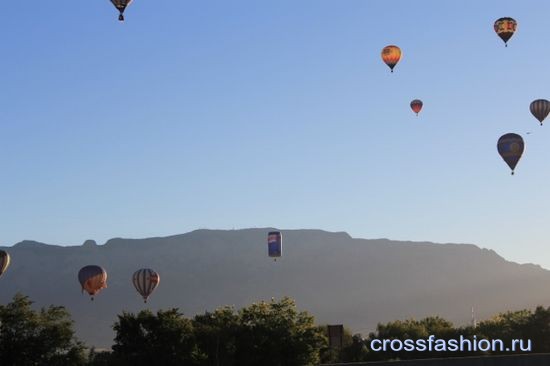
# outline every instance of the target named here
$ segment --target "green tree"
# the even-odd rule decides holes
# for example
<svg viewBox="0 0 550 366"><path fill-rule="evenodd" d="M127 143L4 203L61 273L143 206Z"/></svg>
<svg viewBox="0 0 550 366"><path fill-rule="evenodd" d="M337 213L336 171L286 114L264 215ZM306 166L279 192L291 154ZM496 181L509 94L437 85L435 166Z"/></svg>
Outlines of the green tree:
<svg viewBox="0 0 550 366"><path fill-rule="evenodd" d="M367 346L361 334L356 334L351 337L351 341L348 343L344 342L344 346L341 352L340 361L343 362L358 362L367 361L369 355Z"/></svg>
<svg viewBox="0 0 550 366"><path fill-rule="evenodd" d="M483 337L489 339L500 339L508 345L515 339L523 340L523 347L526 347L528 339L532 341L532 352L543 353L550 352L550 308L546 309L543 307L537 307L535 311L525 310L509 312L499 314L491 319L480 323L480 325L476 331L479 337ZM516 353L522 352L520 349L516 349Z"/></svg>
<svg viewBox="0 0 550 366"><path fill-rule="evenodd" d="M261 365L266 366L297 366L314 365L319 363L319 351L326 343L326 339L314 323L314 318L306 312L298 312L294 301L289 298L284 298L280 301L263 302L251 305L239 311L241 326L241 331L237 339L237 346L236 359L239 366Z"/></svg>
<svg viewBox="0 0 550 366"><path fill-rule="evenodd" d="M192 322L186 318L176 309L165 311L158 311L156 315L148 310L141 311L137 315L124 312L119 318L114 327L116 334L112 357L116 365L147 366L155 365L174 366L198 365L204 358L197 347Z"/></svg>
<svg viewBox="0 0 550 366"><path fill-rule="evenodd" d="M327 325L318 325L317 328L318 332L324 337L324 343L320 350L320 363L323 364L339 363L341 361L340 352L338 349L333 348L329 347L328 332Z"/></svg>
<svg viewBox="0 0 550 366"><path fill-rule="evenodd" d="M88 365L91 366L114 366L115 364L111 352L103 351L97 352L93 347L90 351L88 361Z"/></svg>
<svg viewBox="0 0 550 366"><path fill-rule="evenodd" d="M361 334L352 335L351 329L344 327L342 339L342 349L332 348L328 346L328 330L327 325L322 325L317 327L325 338L325 342L326 346L321 349L320 354L320 363L327 363L356 362L366 361L368 350Z"/></svg>
<svg viewBox="0 0 550 366"><path fill-rule="evenodd" d="M91 365L144 366L156 365L171 366L199 365L216 366L305 366L318 364L320 349L326 345L326 339L321 332L314 324L314 318L306 312L298 312L294 301L288 298L278 301L264 302L246 307L237 312L232 307L225 307L198 315L192 321L186 318L175 309L167 311L159 311L156 315L149 311L143 311L137 314L123 313L114 325L116 336L112 354L99 357L91 355Z"/></svg>
<svg viewBox="0 0 550 366"><path fill-rule="evenodd" d="M233 307L222 307L211 313L209 312L195 316L193 323L198 346L207 356L202 365L223 366L227 366L236 365L235 355L236 353L236 341L241 329L240 319Z"/></svg>
<svg viewBox="0 0 550 366"><path fill-rule="evenodd" d="M531 340L534 342L532 351L539 353L546 353L550 352L550 308L545 309L544 307L539 306L531 316L527 325L522 330L520 334L515 336L516 339L521 339L527 342L527 340ZM525 342L524 347L528 345Z"/></svg>
<svg viewBox="0 0 550 366"><path fill-rule="evenodd" d="M86 361L82 344L75 339L73 327L73 323L67 310L63 307L51 306L35 312L32 308L32 301L27 297L17 293L10 304L0 307L0 365L5 366L71 366L84 365Z"/></svg>
<svg viewBox="0 0 550 366"><path fill-rule="evenodd" d="M479 335L483 335L489 339L501 339L506 342L511 342L512 339L519 338L520 334L517 334L526 328L530 322L532 317L532 312L528 310L523 310L521 311L517 311L501 313L488 320L481 322L476 330Z"/></svg>
<svg viewBox="0 0 550 366"><path fill-rule="evenodd" d="M383 324L378 324L376 333L370 333L368 342L374 339L385 340L397 340L404 341L408 339L412 340L425 339L432 335L439 339L443 339L447 340L455 337L457 333L452 323L440 317L429 317L419 320L411 319L403 321L399 320ZM410 352L402 350L398 352L396 351L388 350L385 352L372 352L368 355L369 360L389 360L398 359L402 360L422 358L429 358L448 357L452 354L445 352L420 352L414 351Z"/></svg>

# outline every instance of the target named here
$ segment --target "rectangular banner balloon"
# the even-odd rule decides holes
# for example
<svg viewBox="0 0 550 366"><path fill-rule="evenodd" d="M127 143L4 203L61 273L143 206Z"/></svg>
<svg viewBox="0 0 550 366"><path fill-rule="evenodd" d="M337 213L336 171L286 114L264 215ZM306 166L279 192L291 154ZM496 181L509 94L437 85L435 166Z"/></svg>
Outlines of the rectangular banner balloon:
<svg viewBox="0 0 550 366"><path fill-rule="evenodd" d="M270 232L268 235L268 253L269 257L281 257L282 253L282 236L280 232Z"/></svg>

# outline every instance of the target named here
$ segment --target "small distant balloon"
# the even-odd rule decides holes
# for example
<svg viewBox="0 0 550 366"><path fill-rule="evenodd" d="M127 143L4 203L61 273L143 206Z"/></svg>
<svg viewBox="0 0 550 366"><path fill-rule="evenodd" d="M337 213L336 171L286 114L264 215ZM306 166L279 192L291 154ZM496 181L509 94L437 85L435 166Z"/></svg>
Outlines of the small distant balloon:
<svg viewBox="0 0 550 366"><path fill-rule="evenodd" d="M11 259L9 253L3 250L0 250L0 277L4 274L8 267L9 267Z"/></svg>
<svg viewBox="0 0 550 366"><path fill-rule="evenodd" d="M543 125L543 122L550 112L550 101L543 99L537 99L530 104L530 110L534 117L539 121L541 126Z"/></svg>
<svg viewBox="0 0 550 366"><path fill-rule="evenodd" d="M414 99L410 104L411 109L415 112L417 116L422 109L423 105L423 103L422 101L418 99Z"/></svg>
<svg viewBox="0 0 550 366"><path fill-rule="evenodd" d="M281 257L282 255L282 235L279 231L275 231L273 232L269 232L268 235L268 253L269 257L273 257L276 262L276 259Z"/></svg>
<svg viewBox="0 0 550 366"><path fill-rule="evenodd" d="M91 297L92 302L95 295L103 289L107 287L106 280L107 282L107 273L102 267L95 265L89 265L84 267L79 271L78 275L78 279L81 285L83 293L85 290Z"/></svg>
<svg viewBox="0 0 550 366"><path fill-rule="evenodd" d="M495 21L494 25L494 29L497 34L504 42L507 48L507 43L514 34L517 28L517 22L513 18L507 17L503 17Z"/></svg>
<svg viewBox="0 0 550 366"><path fill-rule="evenodd" d="M382 60L383 60L390 69L392 73L394 68L400 60L402 55L400 48L394 45L391 45L384 47L381 53Z"/></svg>
<svg viewBox="0 0 550 366"><path fill-rule="evenodd" d="M500 137L497 144L497 148L500 155L510 168L512 170L511 174L514 175L514 171L517 164L522 156L524 149L524 143L523 139L520 135L513 133L509 133Z"/></svg>
<svg viewBox="0 0 550 366"><path fill-rule="evenodd" d="M149 297L160 283L160 275L151 269L145 268L144 269L140 269L133 274L132 281L138 293L143 297L145 304Z"/></svg>
<svg viewBox="0 0 550 366"><path fill-rule="evenodd" d="M116 7L120 14L118 20L122 22L123 20L124 22L124 12L128 5L129 6L132 2L134 0L111 0L112 4Z"/></svg>

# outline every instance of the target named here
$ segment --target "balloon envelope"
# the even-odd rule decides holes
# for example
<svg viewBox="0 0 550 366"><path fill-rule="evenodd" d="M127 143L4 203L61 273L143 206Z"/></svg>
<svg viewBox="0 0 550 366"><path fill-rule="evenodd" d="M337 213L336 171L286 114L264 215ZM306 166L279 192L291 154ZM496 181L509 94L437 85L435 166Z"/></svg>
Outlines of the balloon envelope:
<svg viewBox="0 0 550 366"><path fill-rule="evenodd" d="M400 48L394 45L390 45L385 47L384 47L381 53L382 60L386 63L393 73L393 70L396 65L400 60L402 55Z"/></svg>
<svg viewBox="0 0 550 366"><path fill-rule="evenodd" d="M79 271L78 275L78 279L82 287L82 291L86 291L92 297L104 288L108 287L106 283L107 279L107 273L104 269L99 266L95 265L89 265L84 267Z"/></svg>
<svg viewBox="0 0 550 366"><path fill-rule="evenodd" d="M513 18L507 17L503 17L495 21L494 25L494 29L498 36L504 41L506 46L509 40L513 35L517 28L517 22Z"/></svg>
<svg viewBox="0 0 550 366"><path fill-rule="evenodd" d="M417 99L416 99L412 101L411 101L410 105L412 110L418 115L418 114L421 110L423 106L423 102L421 100Z"/></svg>
<svg viewBox="0 0 550 366"><path fill-rule="evenodd" d="M534 101L530 104L530 110L534 117L539 121L541 125L550 112L550 101L543 99L539 99Z"/></svg>
<svg viewBox="0 0 550 366"><path fill-rule="evenodd" d="M500 137L497 144L497 148L500 155L503 159L508 165L512 171L512 174L514 174L514 170L522 155L524 151L524 142L521 136L517 134L513 133L509 133Z"/></svg>
<svg viewBox="0 0 550 366"><path fill-rule="evenodd" d="M277 232L269 232L268 235L268 253L269 257L276 258L281 257L282 255L282 235L280 232L276 231Z"/></svg>
<svg viewBox="0 0 550 366"><path fill-rule="evenodd" d="M131 4L133 0L111 0L112 4L116 7L120 14L119 17L119 21L124 21L124 16L123 14L127 6Z"/></svg>
<svg viewBox="0 0 550 366"><path fill-rule="evenodd" d="M148 298L156 288L160 282L160 276L154 270L147 268L143 268L145 269L140 269L133 274L132 281L136 289L147 303Z"/></svg>
<svg viewBox="0 0 550 366"><path fill-rule="evenodd" d="M0 277L6 271L10 264L11 259L9 253L3 250L0 250Z"/></svg>

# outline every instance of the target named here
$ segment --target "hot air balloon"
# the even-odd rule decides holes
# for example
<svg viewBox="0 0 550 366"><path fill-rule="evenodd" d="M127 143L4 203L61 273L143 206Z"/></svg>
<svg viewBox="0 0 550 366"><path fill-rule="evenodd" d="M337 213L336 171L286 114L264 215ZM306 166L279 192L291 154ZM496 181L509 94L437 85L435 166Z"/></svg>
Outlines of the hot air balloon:
<svg viewBox="0 0 550 366"><path fill-rule="evenodd" d="M268 256L274 258L274 262L278 258L282 256L282 235L280 232L276 231L277 232L269 232L268 235Z"/></svg>
<svg viewBox="0 0 550 366"><path fill-rule="evenodd" d="M120 13L118 20L120 21L124 21L124 15L123 15L126 8L131 4L133 0L110 0Z"/></svg>
<svg viewBox="0 0 550 366"><path fill-rule="evenodd" d="M104 269L99 266L95 265L89 265L84 267L79 271L78 275L78 279L82 287L82 292L86 291L91 297L92 302L94 300L94 296L103 289L107 287L106 280L107 282L107 273Z"/></svg>
<svg viewBox="0 0 550 366"><path fill-rule="evenodd" d="M391 71L392 72L397 63L400 61L402 53L401 52L400 48L394 45L391 45L384 47L381 53L381 56L384 62L390 67Z"/></svg>
<svg viewBox="0 0 550 366"><path fill-rule="evenodd" d="M512 171L511 174L514 175L514 170L524 151L524 142L521 136L517 134L513 133L509 133L500 137L497 144L497 148L499 153L503 159L508 165Z"/></svg>
<svg viewBox="0 0 550 366"><path fill-rule="evenodd" d="M10 255L6 251L0 250L0 278L5 271L6 271L10 264Z"/></svg>
<svg viewBox="0 0 550 366"><path fill-rule="evenodd" d="M517 28L517 22L512 18L508 17L504 17L495 21L494 25L494 29L497 34L504 42L506 47L508 41L513 35Z"/></svg>
<svg viewBox="0 0 550 366"><path fill-rule="evenodd" d="M538 119L542 127L542 125L544 120L548 115L550 112L550 101L544 99L540 99L533 101L530 105L530 110L534 117Z"/></svg>
<svg viewBox="0 0 550 366"><path fill-rule="evenodd" d="M414 99L410 104L411 109L415 112L418 117L418 114L421 110L423 106L423 102L422 101L418 99Z"/></svg>
<svg viewBox="0 0 550 366"><path fill-rule="evenodd" d="M145 268L144 269L140 269L133 274L132 281L136 289L143 298L146 304L148 298L152 293L158 285L160 281L160 275L151 269Z"/></svg>

